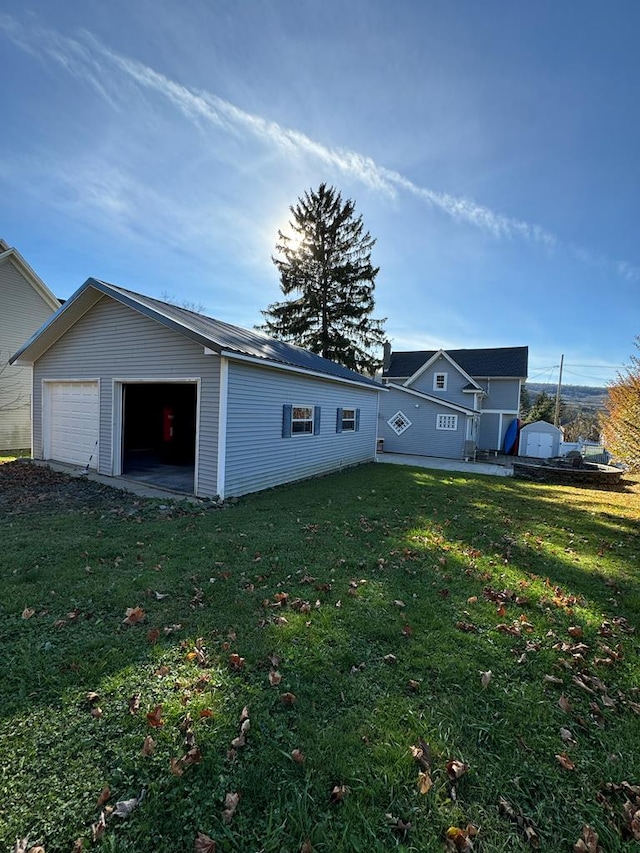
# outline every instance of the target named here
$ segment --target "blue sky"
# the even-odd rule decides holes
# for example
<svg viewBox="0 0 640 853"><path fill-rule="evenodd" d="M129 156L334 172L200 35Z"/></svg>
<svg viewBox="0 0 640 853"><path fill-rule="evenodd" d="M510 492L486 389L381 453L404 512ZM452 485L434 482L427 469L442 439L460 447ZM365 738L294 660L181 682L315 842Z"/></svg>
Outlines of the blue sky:
<svg viewBox="0 0 640 853"><path fill-rule="evenodd" d="M327 181L353 200L375 244L377 316L387 316L386 330L395 350L529 345L531 381L557 381L560 355L565 354L565 383L602 385L629 361L640 326L640 115L638 111L640 4L633 0L581 3L401 0L87 0L0 2L0 79L4 80L0 144L0 236L16 247L59 297L68 297L89 275L154 296L199 303L209 315L249 328L262 320L260 310L281 297L273 255L277 229L287 224L289 207L305 191Z"/></svg>

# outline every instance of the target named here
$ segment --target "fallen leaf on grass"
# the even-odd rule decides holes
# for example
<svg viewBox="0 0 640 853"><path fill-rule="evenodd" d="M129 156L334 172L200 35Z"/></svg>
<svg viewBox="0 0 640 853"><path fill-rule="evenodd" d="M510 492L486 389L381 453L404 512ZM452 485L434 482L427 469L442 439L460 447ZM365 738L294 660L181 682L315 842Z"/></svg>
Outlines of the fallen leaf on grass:
<svg viewBox="0 0 640 853"><path fill-rule="evenodd" d="M144 610L140 606L133 608L127 608L125 612L125 617L121 623L132 626L144 620L146 615Z"/></svg>
<svg viewBox="0 0 640 853"><path fill-rule="evenodd" d="M481 679L481 683L483 688L487 688L491 681L492 677L492 670L486 671L480 671Z"/></svg>
<svg viewBox="0 0 640 853"><path fill-rule="evenodd" d="M313 853L313 848L310 839L306 839L302 845L300 851L300 853Z"/></svg>
<svg viewBox="0 0 640 853"><path fill-rule="evenodd" d="M160 728L164 725L164 721L162 719L162 705L157 705L153 710L147 713L146 717L149 725L154 728Z"/></svg>
<svg viewBox="0 0 640 853"><path fill-rule="evenodd" d="M562 694L558 701L558 704L562 710L568 713L572 710L571 704L567 698Z"/></svg>
<svg viewBox="0 0 640 853"><path fill-rule="evenodd" d="M413 679L409 679L407 683L408 688L413 691L415 692L419 689L420 685L419 681Z"/></svg>
<svg viewBox="0 0 640 853"><path fill-rule="evenodd" d="M111 792L109 787L105 786L102 791L95 806L99 808L103 805L109 800L111 796Z"/></svg>
<svg viewBox="0 0 640 853"><path fill-rule="evenodd" d="M463 762L456 759L451 759L446 764L447 773L450 779L454 781L457 780L469 770L469 766Z"/></svg>
<svg viewBox="0 0 640 853"><path fill-rule="evenodd" d="M462 621L458 621L454 624L456 628L467 633L478 632L478 628L473 624L468 622Z"/></svg>
<svg viewBox="0 0 640 853"><path fill-rule="evenodd" d="M411 830L412 826L411 822L405 822L400 819L389 813L384 816L389 823L391 830L405 834Z"/></svg>
<svg viewBox="0 0 640 853"><path fill-rule="evenodd" d="M574 853L603 853L603 849L598 842L599 839L597 834L593 828L588 825L584 825L582 829L582 836L574 846Z"/></svg>
<svg viewBox="0 0 640 853"><path fill-rule="evenodd" d="M152 755L155 749L155 742L150 735L146 736L141 749L141 754L144 756L148 756Z"/></svg>
<svg viewBox="0 0 640 853"><path fill-rule="evenodd" d="M454 851L461 851L461 853L469 853L474 849L472 840L478 833L478 828L470 824L464 830L460 828L453 826L448 829L446 833L447 849Z"/></svg>
<svg viewBox="0 0 640 853"><path fill-rule="evenodd" d="M216 842L204 833L198 832L194 845L194 849L195 853L216 853Z"/></svg>
<svg viewBox="0 0 640 853"><path fill-rule="evenodd" d="M547 683L558 685L562 685L564 681L558 677L547 674L546 673L542 680Z"/></svg>
<svg viewBox="0 0 640 853"><path fill-rule="evenodd" d="M143 789L139 797L135 797L125 800L117 802L112 816L120 817L122 820L128 818L145 796L145 789Z"/></svg>
<svg viewBox="0 0 640 853"><path fill-rule="evenodd" d="M383 657L384 662L388 663L389 664L395 664L397 661L397 656L393 654L388 654Z"/></svg>
<svg viewBox="0 0 640 853"><path fill-rule="evenodd" d="M287 705L291 705L296 704L297 698L294 693L286 692L280 696L280 700L282 704Z"/></svg>
<svg viewBox="0 0 640 853"><path fill-rule="evenodd" d="M540 845L540 840L533 826L532 820L519 812L516 812L510 803L504 797L499 796L499 810L510 820L516 823L523 831L528 841L534 849L538 849Z"/></svg>
<svg viewBox="0 0 640 853"><path fill-rule="evenodd" d="M173 757L170 760L170 769L172 774L178 777L182 776L184 771L180 760Z"/></svg>
<svg viewBox="0 0 640 853"><path fill-rule="evenodd" d="M93 717L97 719L101 718L103 715L103 711L100 707L96 706L92 708L90 712Z"/></svg>
<svg viewBox="0 0 640 853"><path fill-rule="evenodd" d="M134 715L138 712L140 705L140 694L136 694L129 699L129 713Z"/></svg>
<svg viewBox="0 0 640 853"><path fill-rule="evenodd" d="M344 785L335 785L331 792L330 797L330 801L332 804L336 804L342 801L349 792L349 788Z"/></svg>
<svg viewBox="0 0 640 853"><path fill-rule="evenodd" d="M431 778L429 772L420 772L418 776L418 783L419 791L422 795L426 795L432 787L433 783Z"/></svg>
<svg viewBox="0 0 640 853"><path fill-rule="evenodd" d="M277 686L282 680L282 675L278 671L272 670L269 673L269 681L272 686Z"/></svg>
<svg viewBox="0 0 640 853"><path fill-rule="evenodd" d="M564 727L560 727L560 735L563 742L574 745L576 744L571 731Z"/></svg>
<svg viewBox="0 0 640 853"><path fill-rule="evenodd" d="M555 757L556 759L564 769L571 771L575 770L575 765L573 761L568 757L566 753L562 753L560 754L556 754Z"/></svg>
<svg viewBox="0 0 640 853"><path fill-rule="evenodd" d="M410 625L406 624L402 627L401 632L405 637L409 637L413 635L413 630Z"/></svg>
<svg viewBox="0 0 640 853"><path fill-rule="evenodd" d="M102 811L99 818L95 823L91 825L92 839L94 843L98 841L102 836L106 828L106 824L105 815L104 811Z"/></svg>
<svg viewBox="0 0 640 853"><path fill-rule="evenodd" d="M230 823L233 818L239 803L240 795L236 792L231 792L226 794L225 799L225 807L222 813L222 819L224 823Z"/></svg>
<svg viewBox="0 0 640 853"><path fill-rule="evenodd" d="M84 847L84 840L81 836L80 838L76 839L72 848L71 853L83 853Z"/></svg>
<svg viewBox="0 0 640 853"><path fill-rule="evenodd" d="M569 634L569 635L575 638L583 637L583 628L580 626L571 626L567 629Z"/></svg>
<svg viewBox="0 0 640 853"><path fill-rule="evenodd" d="M305 760L304 754L301 750L296 748L291 752L291 756L294 761L299 764L303 764Z"/></svg>
<svg viewBox="0 0 640 853"><path fill-rule="evenodd" d="M158 628L154 628L147 632L147 641L152 645L156 643L160 636L160 632Z"/></svg>
<svg viewBox="0 0 640 853"><path fill-rule="evenodd" d="M245 663L245 659L236 653L234 653L229 656L229 663L232 669L238 671L243 668Z"/></svg>
<svg viewBox="0 0 640 853"><path fill-rule="evenodd" d="M213 711L208 708L204 708L206 709L202 709L199 713L199 718L201 719L213 717Z"/></svg>
<svg viewBox="0 0 640 853"><path fill-rule="evenodd" d="M25 607L21 615L23 620L24 619L28 619L32 617L35 613L36 612L34 608L31 608Z"/></svg>

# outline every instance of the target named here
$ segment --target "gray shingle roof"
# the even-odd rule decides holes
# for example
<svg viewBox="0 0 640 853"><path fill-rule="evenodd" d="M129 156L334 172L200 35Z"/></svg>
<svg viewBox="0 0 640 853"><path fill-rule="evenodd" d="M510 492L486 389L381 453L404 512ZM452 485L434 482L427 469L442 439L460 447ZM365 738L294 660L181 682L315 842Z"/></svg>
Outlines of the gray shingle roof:
<svg viewBox="0 0 640 853"><path fill-rule="evenodd" d="M471 349L445 350L447 354L471 377L526 377L528 369L528 347L507 347L505 348ZM392 352L389 369L383 372L384 378L407 378L414 374L422 365L435 355L437 351L423 351Z"/></svg>

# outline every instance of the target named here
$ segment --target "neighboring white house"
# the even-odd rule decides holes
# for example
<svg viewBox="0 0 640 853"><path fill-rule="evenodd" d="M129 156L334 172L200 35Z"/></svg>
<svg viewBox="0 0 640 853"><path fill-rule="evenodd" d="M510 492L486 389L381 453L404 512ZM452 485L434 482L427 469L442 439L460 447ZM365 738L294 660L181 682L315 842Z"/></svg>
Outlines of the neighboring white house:
<svg viewBox="0 0 640 853"><path fill-rule="evenodd" d="M28 264L17 250L0 238L0 451L26 449L31 447L31 367L10 367L8 361L13 352L49 318L60 306L60 302Z"/></svg>
<svg viewBox="0 0 640 853"><path fill-rule="evenodd" d="M189 472L189 491L204 497L236 496L375 459L379 384L333 362L295 346L90 278L12 358L12 362L33 367L33 457L92 467L109 476L129 475L143 455L157 466L181 466Z"/></svg>

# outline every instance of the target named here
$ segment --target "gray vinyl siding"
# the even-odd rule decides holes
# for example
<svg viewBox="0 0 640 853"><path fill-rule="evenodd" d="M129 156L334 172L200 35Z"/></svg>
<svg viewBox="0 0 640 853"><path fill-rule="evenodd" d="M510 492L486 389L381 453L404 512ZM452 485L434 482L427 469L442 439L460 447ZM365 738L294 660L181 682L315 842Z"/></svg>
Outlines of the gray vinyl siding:
<svg viewBox="0 0 640 853"><path fill-rule="evenodd" d="M51 308L9 259L0 265L0 450L29 448L31 444L30 414L31 410L31 367L8 366L8 360L20 347L53 313Z"/></svg>
<svg viewBox="0 0 640 853"><path fill-rule="evenodd" d="M470 407L473 402L473 396L462 392L469 383L468 378L462 375L448 360L442 356L409 386L413 389L461 406ZM439 390L434 388L434 376L438 373L447 373L447 385L446 390Z"/></svg>
<svg viewBox="0 0 640 853"><path fill-rule="evenodd" d="M42 380L100 379L99 472L112 476L113 380L157 379L162 380L200 379L198 466L198 495L213 496L217 491L217 439L218 431L220 358L204 354L203 347L107 297L103 297L90 311L67 331L34 365L34 457L41 458L43 454L42 413Z"/></svg>
<svg viewBox="0 0 640 853"><path fill-rule="evenodd" d="M502 416L502 424L500 424L500 413L493 413L483 412L480 419L479 433L477 445L478 449L485 450L501 450L504 434L513 416Z"/></svg>
<svg viewBox="0 0 640 853"><path fill-rule="evenodd" d="M377 391L300 375L292 372L266 368L229 361L228 387L225 496L237 496L375 459ZM320 432L316 435L298 435L282 438L283 410L284 405L303 406L319 406L321 410ZM336 432L337 408L360 408L359 430L355 432Z"/></svg>
<svg viewBox="0 0 640 853"><path fill-rule="evenodd" d="M505 379L491 378L477 380L484 390L488 392L488 396L483 399L481 407L485 410L500 410L511 413L513 417L519 410L520 384L520 380L516 379Z"/></svg>
<svg viewBox="0 0 640 853"><path fill-rule="evenodd" d="M391 452L458 459L463 458L467 418L465 414L437 404L422 400L412 395L393 389L385 394L381 394L378 424L378 437L384 439L384 452ZM388 420L394 416L398 411L402 411L412 425L398 436L388 424ZM451 415L458 414L457 430L437 430L436 425L438 414Z"/></svg>

